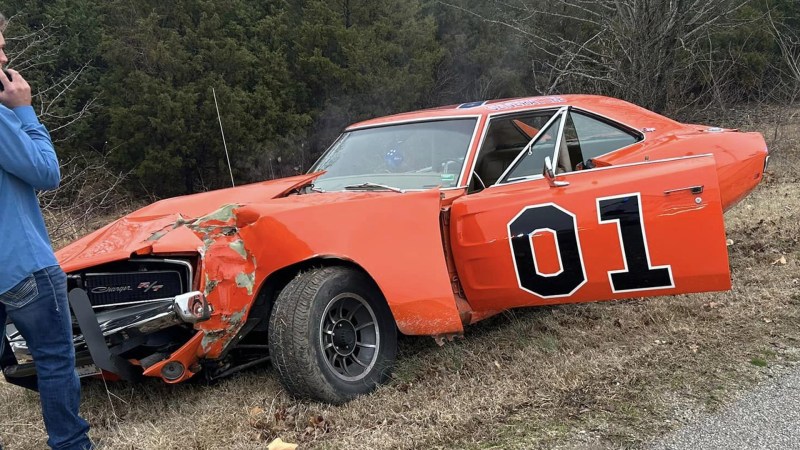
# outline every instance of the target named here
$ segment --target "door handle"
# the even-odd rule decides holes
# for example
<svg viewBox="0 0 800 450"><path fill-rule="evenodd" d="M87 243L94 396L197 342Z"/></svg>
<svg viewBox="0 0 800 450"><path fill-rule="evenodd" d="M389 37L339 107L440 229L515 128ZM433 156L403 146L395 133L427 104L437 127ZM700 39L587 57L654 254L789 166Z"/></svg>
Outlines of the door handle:
<svg viewBox="0 0 800 450"><path fill-rule="evenodd" d="M668 195L679 192L684 191L688 191L692 194L697 195L703 193L704 189L704 185L695 185L697 186L692 186L667 190L664 191L664 195Z"/></svg>

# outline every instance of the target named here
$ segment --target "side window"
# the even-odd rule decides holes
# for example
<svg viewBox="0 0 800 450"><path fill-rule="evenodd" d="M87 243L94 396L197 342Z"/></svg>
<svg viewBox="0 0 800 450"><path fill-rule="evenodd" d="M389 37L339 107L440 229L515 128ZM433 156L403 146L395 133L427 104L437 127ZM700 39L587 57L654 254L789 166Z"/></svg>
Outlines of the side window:
<svg viewBox="0 0 800 450"><path fill-rule="evenodd" d="M474 173L478 177L473 177L470 186L470 192L474 192L495 183L517 157L523 149L539 131L543 127L548 123L556 111L551 109L492 118L488 129L475 166ZM551 132L548 139L555 140L555 132Z"/></svg>
<svg viewBox="0 0 800 450"><path fill-rule="evenodd" d="M639 141L641 138L630 133L584 114L574 111L570 111L570 118L565 129L570 155L574 155L572 163L575 165L627 146Z"/></svg>
<svg viewBox="0 0 800 450"><path fill-rule="evenodd" d="M544 166L544 161L547 156L553 157L558 140L558 135L564 115L560 113L557 118L551 122L536 141L522 155L512 170L506 176L505 181L511 181L540 174Z"/></svg>
<svg viewBox="0 0 800 450"><path fill-rule="evenodd" d="M640 141L641 137L586 114L563 107L557 111L538 111L532 114L500 117L492 120L479 156L470 190L474 192L495 183L503 173L507 173L501 182L509 182L541 174L546 156L551 156L556 174L594 167L586 161Z"/></svg>

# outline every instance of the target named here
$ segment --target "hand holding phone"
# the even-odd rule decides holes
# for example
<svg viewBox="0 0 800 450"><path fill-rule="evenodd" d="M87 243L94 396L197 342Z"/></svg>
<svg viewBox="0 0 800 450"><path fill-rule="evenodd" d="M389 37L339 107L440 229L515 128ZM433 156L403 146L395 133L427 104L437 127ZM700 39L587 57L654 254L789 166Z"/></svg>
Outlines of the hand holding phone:
<svg viewBox="0 0 800 450"><path fill-rule="evenodd" d="M3 73L7 76L9 80L12 80L12 76L10 72L9 73L6 69L2 69ZM0 83L0 92L4 91L4 87L2 83Z"/></svg>
<svg viewBox="0 0 800 450"><path fill-rule="evenodd" d="M32 103L31 87L18 71L11 69L3 69L3 74L0 79L3 79L2 84L4 89L0 90L0 103L10 109L23 106L30 106Z"/></svg>

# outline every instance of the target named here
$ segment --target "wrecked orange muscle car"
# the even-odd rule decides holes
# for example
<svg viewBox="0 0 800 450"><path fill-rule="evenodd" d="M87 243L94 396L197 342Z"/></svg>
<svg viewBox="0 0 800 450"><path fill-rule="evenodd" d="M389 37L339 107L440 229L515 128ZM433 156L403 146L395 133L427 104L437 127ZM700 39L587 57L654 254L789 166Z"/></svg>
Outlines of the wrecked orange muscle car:
<svg viewBox="0 0 800 450"><path fill-rule="evenodd" d="M168 383L182 382L202 372L210 380L271 360L283 385L294 395L338 403L370 391L386 380L395 358L397 333L443 337L462 334L465 326L509 308L730 289L731 284L722 214L759 184L769 156L762 135L704 126L682 124L620 100L597 96L566 95L470 103L384 117L349 126L305 175L160 201L127 215L56 253L68 276L79 373L134 380L143 376L159 377ZM20 362L3 368L8 379L21 384L34 370L23 339L9 326L9 342Z"/></svg>

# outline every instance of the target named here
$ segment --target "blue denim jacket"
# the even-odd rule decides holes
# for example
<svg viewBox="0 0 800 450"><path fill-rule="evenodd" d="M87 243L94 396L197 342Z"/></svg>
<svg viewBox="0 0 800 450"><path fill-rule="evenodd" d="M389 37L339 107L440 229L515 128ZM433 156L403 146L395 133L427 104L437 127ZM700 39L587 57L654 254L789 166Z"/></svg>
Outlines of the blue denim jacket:
<svg viewBox="0 0 800 450"><path fill-rule="evenodd" d="M11 110L0 104L0 293L4 293L35 271L57 264L46 229L35 190L47 190L56 188L60 181L59 165L49 133L39 121L31 106L18 107Z"/></svg>

